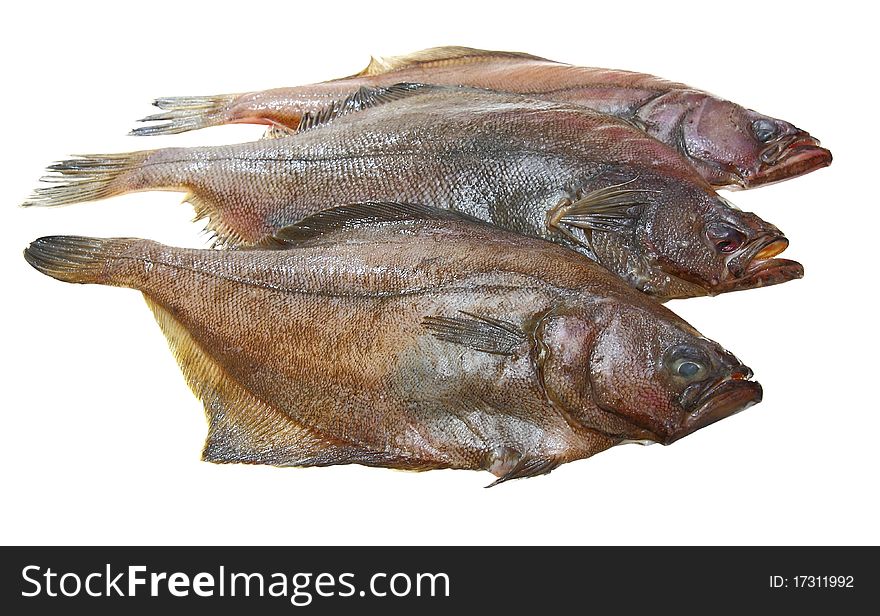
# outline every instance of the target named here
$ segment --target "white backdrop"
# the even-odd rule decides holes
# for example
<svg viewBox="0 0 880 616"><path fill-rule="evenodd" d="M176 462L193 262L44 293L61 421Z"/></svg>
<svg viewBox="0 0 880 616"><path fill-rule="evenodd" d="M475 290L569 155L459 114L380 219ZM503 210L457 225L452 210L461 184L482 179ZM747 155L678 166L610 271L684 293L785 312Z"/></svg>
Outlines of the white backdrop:
<svg viewBox="0 0 880 616"><path fill-rule="evenodd" d="M878 224L876 128L876 18L844 8L821 12L805 3L673 3L483 2L401 3L172 2L148 0L137 3L16 3L6 7L1 41L4 69L2 174L3 370L0 535L1 543L205 544L878 544L878 539L878 344L876 307ZM213 465L198 461L206 429L200 404L189 391L140 294L132 290L63 284L34 272L20 256L27 243L42 235L140 236L182 246L202 247L201 228L177 193L145 193L53 210L19 209L49 162L75 154L250 140L262 134L259 127L237 126L153 139L126 137L135 119L149 113L155 96L224 93L306 83L350 74L364 67L371 54L392 55L445 44L523 51L571 63L638 70L689 83L808 129L834 151L834 165L806 177L747 193L725 193L734 203L777 224L792 241L787 255L805 263L806 278L781 286L714 298L671 302L670 307L750 364L765 389L764 403L669 446L626 446L562 467L550 475L485 490L490 474L464 471L411 473L355 466L305 470Z"/></svg>

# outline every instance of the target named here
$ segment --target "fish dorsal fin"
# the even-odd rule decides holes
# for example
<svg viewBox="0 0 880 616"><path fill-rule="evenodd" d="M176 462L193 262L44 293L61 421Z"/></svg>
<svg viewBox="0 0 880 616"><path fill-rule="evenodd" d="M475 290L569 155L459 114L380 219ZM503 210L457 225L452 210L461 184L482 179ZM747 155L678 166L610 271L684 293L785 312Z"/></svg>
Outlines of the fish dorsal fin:
<svg viewBox="0 0 880 616"><path fill-rule="evenodd" d="M372 57L366 68L359 72L356 76L372 76L379 75L410 67L434 67L466 64L497 59L520 59L542 61L547 61L546 59L520 52L512 52L485 50L459 46L445 46L421 50L407 55L383 57Z"/></svg>
<svg viewBox="0 0 880 616"><path fill-rule="evenodd" d="M295 132L300 133L328 123L337 118L352 113L425 92L442 88L442 86L416 83L401 83L383 87L361 87L355 92L344 99L332 102L322 109L316 112L308 112L303 115Z"/></svg>
<svg viewBox="0 0 880 616"><path fill-rule="evenodd" d="M417 204L393 202L363 202L340 206L324 210L305 218L294 224L284 227L268 238L253 247L259 249L285 249L304 241L321 237L329 233L350 228L379 226L384 223L424 220L449 221L465 221L484 225L488 223L456 211Z"/></svg>
<svg viewBox="0 0 880 616"><path fill-rule="evenodd" d="M440 340L457 344L483 352L500 355L513 355L518 347L522 346L527 337L521 328L511 323L490 317L476 315L464 311L460 311L461 316L450 317L434 316L425 317L421 325L431 332L433 336Z"/></svg>
<svg viewBox="0 0 880 616"><path fill-rule="evenodd" d="M296 421L286 412L262 401L236 382L201 346L190 333L170 312L145 296L192 391L203 402L210 430L203 451L203 460L218 463L249 463L285 466L307 466L323 464L330 460L345 461L364 457L364 452L358 447L336 439L325 437L314 430Z"/></svg>

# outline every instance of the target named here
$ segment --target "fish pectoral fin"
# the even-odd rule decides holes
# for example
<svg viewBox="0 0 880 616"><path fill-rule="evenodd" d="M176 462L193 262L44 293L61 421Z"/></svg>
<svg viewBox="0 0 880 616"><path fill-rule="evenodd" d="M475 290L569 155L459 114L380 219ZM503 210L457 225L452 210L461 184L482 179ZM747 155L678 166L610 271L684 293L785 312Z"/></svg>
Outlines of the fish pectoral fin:
<svg viewBox="0 0 880 616"><path fill-rule="evenodd" d="M202 456L205 461L216 463L246 463L285 466L313 466L348 462L366 455L361 449L324 437L308 427L296 422L290 415L260 400L233 380L216 361L209 356L187 330L173 315L150 299L146 298L192 391L203 402L209 429Z"/></svg>
<svg viewBox="0 0 880 616"><path fill-rule="evenodd" d="M301 118L295 133L304 132L329 123L335 119L342 116L428 91L435 90L442 86L417 83L401 83L384 87L362 87L344 99L335 101L316 112L306 112Z"/></svg>
<svg viewBox="0 0 880 616"><path fill-rule="evenodd" d="M517 349L527 340L527 336L520 328L513 324L489 317L478 316L464 311L460 311L463 317L428 316L423 319L422 324L432 335L440 340L465 346L471 349L492 354L505 355L513 355Z"/></svg>
<svg viewBox="0 0 880 616"><path fill-rule="evenodd" d="M549 473L564 462L562 460L551 458L531 456L527 454L519 457L515 464L502 464L489 469L494 474L499 478L485 487L490 488L510 480L537 476Z"/></svg>
<svg viewBox="0 0 880 616"><path fill-rule="evenodd" d="M561 229L561 224L596 231L621 232L631 227L637 216L637 208L647 203L646 194L652 192L645 189L625 188L630 182L621 183L579 194L573 199L564 199L547 213L547 227Z"/></svg>
<svg viewBox="0 0 880 616"><path fill-rule="evenodd" d="M546 59L520 52L491 51L459 46L445 46L426 49L405 55L384 57L372 57L367 67L355 75L360 77L379 75L410 67L422 67L459 65L495 59L523 59L541 61L547 61Z"/></svg>
<svg viewBox="0 0 880 616"><path fill-rule="evenodd" d="M287 226L276 232L274 236L267 238L254 247L261 249L285 249L296 245L304 241L318 238L335 231L365 226L370 227L385 223L424 220L455 221L466 221L484 225L489 224L457 211L415 204L391 202L363 202L326 209L307 217L292 225Z"/></svg>

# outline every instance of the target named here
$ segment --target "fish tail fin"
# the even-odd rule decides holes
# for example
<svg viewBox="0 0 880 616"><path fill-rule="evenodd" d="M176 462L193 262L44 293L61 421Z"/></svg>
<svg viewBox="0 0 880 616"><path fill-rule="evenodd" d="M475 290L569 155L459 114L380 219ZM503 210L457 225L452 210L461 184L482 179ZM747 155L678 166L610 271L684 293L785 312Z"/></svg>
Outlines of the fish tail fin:
<svg viewBox="0 0 880 616"><path fill-rule="evenodd" d="M138 170L143 162L156 151L141 151L132 153L116 154L85 155L54 163L47 168L49 174L40 179L48 185L37 188L29 199L22 204L25 207L37 206L52 207L103 199L140 189L135 183L132 173Z"/></svg>
<svg viewBox="0 0 880 616"><path fill-rule="evenodd" d="M33 241L24 251L24 258L32 266L43 274L64 282L84 284L113 284L111 277L110 266L116 258L138 240L122 238L103 239L78 236L46 236Z"/></svg>
<svg viewBox="0 0 880 616"><path fill-rule="evenodd" d="M192 204L196 212L196 220L208 218L207 230L216 238L216 245L233 245L245 242L249 229L229 223L227 200L210 186L211 172L205 173L206 153L212 148L164 148L159 149L120 154L85 155L58 162L48 167L49 174L40 179L47 185L36 188L30 198L23 203L23 207L54 207L104 199L137 191L162 190L186 192L185 200ZM256 239L262 238L267 232L257 230L252 232Z"/></svg>
<svg viewBox="0 0 880 616"><path fill-rule="evenodd" d="M129 134L136 136L149 136L177 134L198 129L225 124L230 122L229 112L233 102L240 95L234 94L228 95L200 96L167 97L155 99L153 104L164 111L144 117L137 122L152 123L132 129Z"/></svg>

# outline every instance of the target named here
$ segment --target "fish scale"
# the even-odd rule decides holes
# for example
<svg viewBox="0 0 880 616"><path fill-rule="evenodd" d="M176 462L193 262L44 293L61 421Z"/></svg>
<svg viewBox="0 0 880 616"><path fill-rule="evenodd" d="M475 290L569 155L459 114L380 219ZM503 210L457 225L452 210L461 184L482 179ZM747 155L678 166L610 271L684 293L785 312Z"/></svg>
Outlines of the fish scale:
<svg viewBox="0 0 880 616"><path fill-rule="evenodd" d="M38 239L24 252L26 260L39 271L63 281L129 287L144 293L192 389L205 406L209 434L202 454L208 462L309 466L353 463L413 470L452 468L489 470L502 481L547 473L562 463L585 458L629 439L668 443L761 400L761 386L743 377L752 373L734 357L665 308L632 289L608 271L562 246L506 231L446 210L405 204L375 203L340 207L316 215L276 234L273 247L226 251L173 248L146 240L57 236ZM676 370L681 355L701 358L701 383ZM683 406L683 394L698 387L704 394Z"/></svg>
<svg viewBox="0 0 880 616"><path fill-rule="evenodd" d="M205 97L176 97L157 99L155 104L166 111L141 120L155 123L132 130L133 135L171 134L219 124L248 122L273 126L288 131L296 129L303 118L321 111L329 100L340 100L364 87L390 86L401 81L476 87L577 104L621 118L684 155L697 172L715 187L750 188L788 179L830 165L831 152L820 147L819 141L790 123L761 114L693 87L645 74L620 70L573 66L522 53L493 51L461 47L439 47L387 59L373 59L367 68L351 77L315 84L248 93Z"/></svg>
<svg viewBox="0 0 880 616"><path fill-rule="evenodd" d="M763 259L758 270L733 274L727 270L728 257L706 240L706 224L721 220L743 238L741 251L784 238L777 228L753 215L738 211L720 198L679 154L624 122L577 106L482 90L404 84L383 90L364 91L333 108L342 110L292 136L233 145L196 148L173 148L116 155L80 157L51 166L50 185L38 189L28 205L59 205L102 198L137 190L185 190L199 217L204 217L222 245L253 244L308 215L344 202L405 201L452 209L522 233L555 241L580 252L660 299L710 294L773 284L800 277L802 266L791 261ZM549 223L548 219L571 188L580 196ZM622 244L626 248L603 252L602 247ZM602 242L603 234L616 237ZM682 242L692 249L681 251Z"/></svg>

